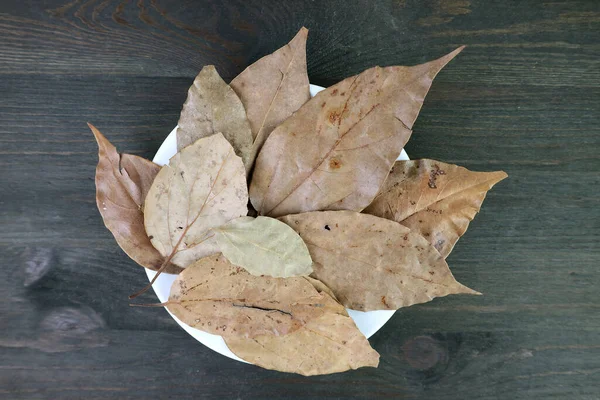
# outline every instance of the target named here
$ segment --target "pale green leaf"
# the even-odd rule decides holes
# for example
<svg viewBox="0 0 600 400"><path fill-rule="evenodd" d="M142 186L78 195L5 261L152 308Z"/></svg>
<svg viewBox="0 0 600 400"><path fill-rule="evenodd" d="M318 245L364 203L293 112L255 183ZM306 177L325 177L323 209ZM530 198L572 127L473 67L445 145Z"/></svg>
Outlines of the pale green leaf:
<svg viewBox="0 0 600 400"><path fill-rule="evenodd" d="M216 239L220 250L231 263L244 268L253 275L266 275L278 277L308 276L312 271L312 261L306 245L301 238L294 230L284 223L275 219L266 217L242 217L233 220L214 230L217 234Z"/></svg>

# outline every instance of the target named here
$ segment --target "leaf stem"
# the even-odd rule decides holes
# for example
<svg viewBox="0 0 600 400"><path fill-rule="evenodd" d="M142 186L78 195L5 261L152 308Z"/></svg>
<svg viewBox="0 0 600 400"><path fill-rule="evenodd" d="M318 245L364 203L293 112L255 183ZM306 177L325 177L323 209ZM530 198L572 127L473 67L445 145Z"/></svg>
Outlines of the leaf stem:
<svg viewBox="0 0 600 400"><path fill-rule="evenodd" d="M175 255L178 251L180 245L187 231L191 225L188 225L170 254L157 271L155 275L151 281L143 288L137 292L129 296L130 300L135 298L144 293L154 284L157 279L165 270L168 266L171 260ZM207 237L201 241L196 244L196 245L201 243L209 239L214 236L214 234Z"/></svg>

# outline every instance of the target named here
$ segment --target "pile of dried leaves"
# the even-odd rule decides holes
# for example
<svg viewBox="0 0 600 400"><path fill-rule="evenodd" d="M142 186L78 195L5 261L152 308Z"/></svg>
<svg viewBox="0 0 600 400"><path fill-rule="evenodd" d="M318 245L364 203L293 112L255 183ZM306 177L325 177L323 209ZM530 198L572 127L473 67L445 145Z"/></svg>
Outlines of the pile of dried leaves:
<svg viewBox="0 0 600 400"><path fill-rule="evenodd" d="M192 327L222 336L233 354L265 368L308 375L324 374L377 365L380 359L345 310L393 310L452 294L479 294L456 281L445 260L480 208L489 188L507 176L504 172L478 172L433 160L397 161L436 74L461 51L462 47L435 61L416 66L375 67L344 80L310 98L306 62L307 30L303 28L289 44L252 64L228 85L211 65L202 69L189 90L176 131L178 152L164 168L136 156L120 153L97 129L90 125L99 146L99 161L96 173L97 204L105 223L123 250L141 266L162 272L178 274L165 307Z"/></svg>

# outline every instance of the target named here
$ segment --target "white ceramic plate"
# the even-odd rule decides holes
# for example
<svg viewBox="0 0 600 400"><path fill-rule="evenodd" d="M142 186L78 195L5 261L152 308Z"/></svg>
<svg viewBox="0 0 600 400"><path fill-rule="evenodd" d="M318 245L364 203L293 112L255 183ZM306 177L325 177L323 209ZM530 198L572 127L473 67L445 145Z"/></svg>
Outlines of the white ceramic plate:
<svg viewBox="0 0 600 400"><path fill-rule="evenodd" d="M352 310L348 310L349 315L352 317L360 331L368 338L378 331L393 315L394 311L383 310L377 311L364 312ZM230 351L221 336L211 334L191 327L185 324L167 310L174 320L187 332L193 337L200 342L211 349L223 355L239 361L245 362ZM176 127L168 136L162 144L154 157L153 161L159 165L163 165L167 164L172 156L176 154L177 150L176 137ZM172 283L176 279L176 275L164 274L163 272L152 286L161 303L168 301L169 294ZM310 91L312 97L325 88L314 85L310 85ZM397 160L409 160L408 156L403 149ZM145 270L150 281L155 275L154 271L147 269Z"/></svg>

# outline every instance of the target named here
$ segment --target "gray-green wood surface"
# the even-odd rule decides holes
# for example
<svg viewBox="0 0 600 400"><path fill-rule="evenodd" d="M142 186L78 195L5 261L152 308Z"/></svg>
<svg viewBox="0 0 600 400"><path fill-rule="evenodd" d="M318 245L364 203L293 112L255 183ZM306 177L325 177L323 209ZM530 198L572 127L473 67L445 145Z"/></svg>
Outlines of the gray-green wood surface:
<svg viewBox="0 0 600 400"><path fill-rule="evenodd" d="M600 3L596 1L415 1L272 1L254 0L224 1L110 0L40 1L3 0L0 4L0 280L0 399L324 398L515 399L600 399L600 244ZM176 123L189 85L204 64L215 64L227 81L259 57L283 45L303 25L309 27L308 59L310 82L326 86L373 65L416 64L442 55L463 43L469 47L436 78L406 149L412 158L433 158L479 170L504 170L511 176L491 190L481 211L447 260L459 281L484 293L483 297L453 296L400 310L370 342L382 354L380 368L309 378L269 371L229 360L202 346L180 329L163 309L129 308L127 296L147 283L145 273L122 252L103 225L95 204L94 174L98 150L85 121L94 122L121 150L150 158ZM154 302L156 297L148 292L141 301Z"/></svg>

